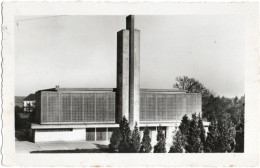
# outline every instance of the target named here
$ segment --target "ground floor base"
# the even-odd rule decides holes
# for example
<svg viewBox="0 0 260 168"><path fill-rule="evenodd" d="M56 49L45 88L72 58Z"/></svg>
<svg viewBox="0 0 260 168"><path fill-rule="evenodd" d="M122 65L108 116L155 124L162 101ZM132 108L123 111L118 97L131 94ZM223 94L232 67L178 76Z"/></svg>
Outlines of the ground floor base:
<svg viewBox="0 0 260 168"><path fill-rule="evenodd" d="M64 141L109 141L112 134L114 130L119 128L119 124L111 124L89 125L42 125L32 124L31 130L32 130L31 137L32 135L33 142L41 142ZM174 133L178 128L179 124L179 122L174 122L176 123L167 124L159 123L161 124L155 123L144 123L139 125L140 134L141 140L143 136L143 132L146 126L149 128L151 140L156 141L157 132L159 127L161 128L164 133L166 140L166 142L172 142ZM207 131L207 127L205 127L206 129L206 133Z"/></svg>

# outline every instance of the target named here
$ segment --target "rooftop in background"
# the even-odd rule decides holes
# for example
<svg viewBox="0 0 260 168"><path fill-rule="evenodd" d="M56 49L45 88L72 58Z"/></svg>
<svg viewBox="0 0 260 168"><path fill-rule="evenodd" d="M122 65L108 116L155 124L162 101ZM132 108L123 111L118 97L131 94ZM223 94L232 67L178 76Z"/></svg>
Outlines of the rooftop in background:
<svg viewBox="0 0 260 168"><path fill-rule="evenodd" d="M35 101L35 94L29 94L28 96L23 99L23 101Z"/></svg>

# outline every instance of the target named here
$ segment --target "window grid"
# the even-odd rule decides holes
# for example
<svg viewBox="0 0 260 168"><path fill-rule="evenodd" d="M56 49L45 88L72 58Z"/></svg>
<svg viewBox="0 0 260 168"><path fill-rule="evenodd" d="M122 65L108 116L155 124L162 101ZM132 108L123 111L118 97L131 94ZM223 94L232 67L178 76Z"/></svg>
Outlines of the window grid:
<svg viewBox="0 0 260 168"><path fill-rule="evenodd" d="M103 122L107 119L105 119L106 115L106 95L102 93L98 93L97 95L96 93L96 121L99 122Z"/></svg>
<svg viewBox="0 0 260 168"><path fill-rule="evenodd" d="M154 121L156 118L156 95L154 94L147 94L146 97L146 120L149 121Z"/></svg>
<svg viewBox="0 0 260 168"><path fill-rule="evenodd" d="M71 120L71 95L69 93L65 93L61 95L61 99L62 99L60 115L61 116L60 121L61 122L70 122Z"/></svg>
<svg viewBox="0 0 260 168"><path fill-rule="evenodd" d="M192 114L196 112L197 114L200 112L201 104L201 96L198 94L179 94L147 93L141 93L140 102L140 121L168 121L181 120L184 115L187 114L190 118ZM157 108L156 110L154 109Z"/></svg>
<svg viewBox="0 0 260 168"><path fill-rule="evenodd" d="M166 95L159 95L158 93L157 98L157 120L160 121L165 121L167 119L166 114L167 110L166 112Z"/></svg>
<svg viewBox="0 0 260 168"><path fill-rule="evenodd" d="M60 121L59 120L59 102L58 95L54 93L55 94L51 93L48 93L48 106L47 121L56 122Z"/></svg>
<svg viewBox="0 0 260 168"><path fill-rule="evenodd" d="M95 121L95 97L94 93L85 93L84 96L84 121L86 122L90 122Z"/></svg>
<svg viewBox="0 0 260 168"><path fill-rule="evenodd" d="M74 94L70 95L72 96L72 122L82 122L83 120L82 112L83 108L82 99L83 99L82 94L76 93L78 94Z"/></svg>
<svg viewBox="0 0 260 168"><path fill-rule="evenodd" d="M47 101L47 93L43 93L41 96L41 114L42 122L46 122L47 120L47 110L48 106Z"/></svg>

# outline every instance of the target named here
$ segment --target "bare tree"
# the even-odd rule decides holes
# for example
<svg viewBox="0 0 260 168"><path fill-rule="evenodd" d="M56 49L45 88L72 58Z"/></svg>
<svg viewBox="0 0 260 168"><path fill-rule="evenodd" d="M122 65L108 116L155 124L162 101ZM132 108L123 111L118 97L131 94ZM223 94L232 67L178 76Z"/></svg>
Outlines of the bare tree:
<svg viewBox="0 0 260 168"><path fill-rule="evenodd" d="M176 78L176 83L172 86L177 89L185 90L189 93L201 93L203 97L207 96L214 95L214 93L206 88L204 85L197 80L193 78L190 78L186 76L181 76Z"/></svg>

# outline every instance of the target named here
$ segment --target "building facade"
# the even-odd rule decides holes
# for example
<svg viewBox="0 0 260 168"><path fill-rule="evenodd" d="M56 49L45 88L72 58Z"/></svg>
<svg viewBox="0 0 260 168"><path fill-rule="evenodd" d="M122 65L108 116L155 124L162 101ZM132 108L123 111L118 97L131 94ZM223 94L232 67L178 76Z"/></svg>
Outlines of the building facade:
<svg viewBox="0 0 260 168"><path fill-rule="evenodd" d="M186 113L190 118L193 113L201 113L202 101L201 94L197 93L188 93L184 90L162 89L140 89L140 31L134 28L134 16L131 15L126 18L126 28L117 33L117 88L61 88L57 87L52 89L41 90L36 92L35 121L31 126L33 133L35 142L46 141L72 141L76 140L97 141L108 141L112 134L113 130L118 128L120 121L124 115L129 122L130 129L133 129L136 122L138 124L142 137L142 132L146 126L150 129L152 140L156 140L157 127L161 126L165 134L167 140L172 141L173 131L177 129L182 118Z"/></svg>

